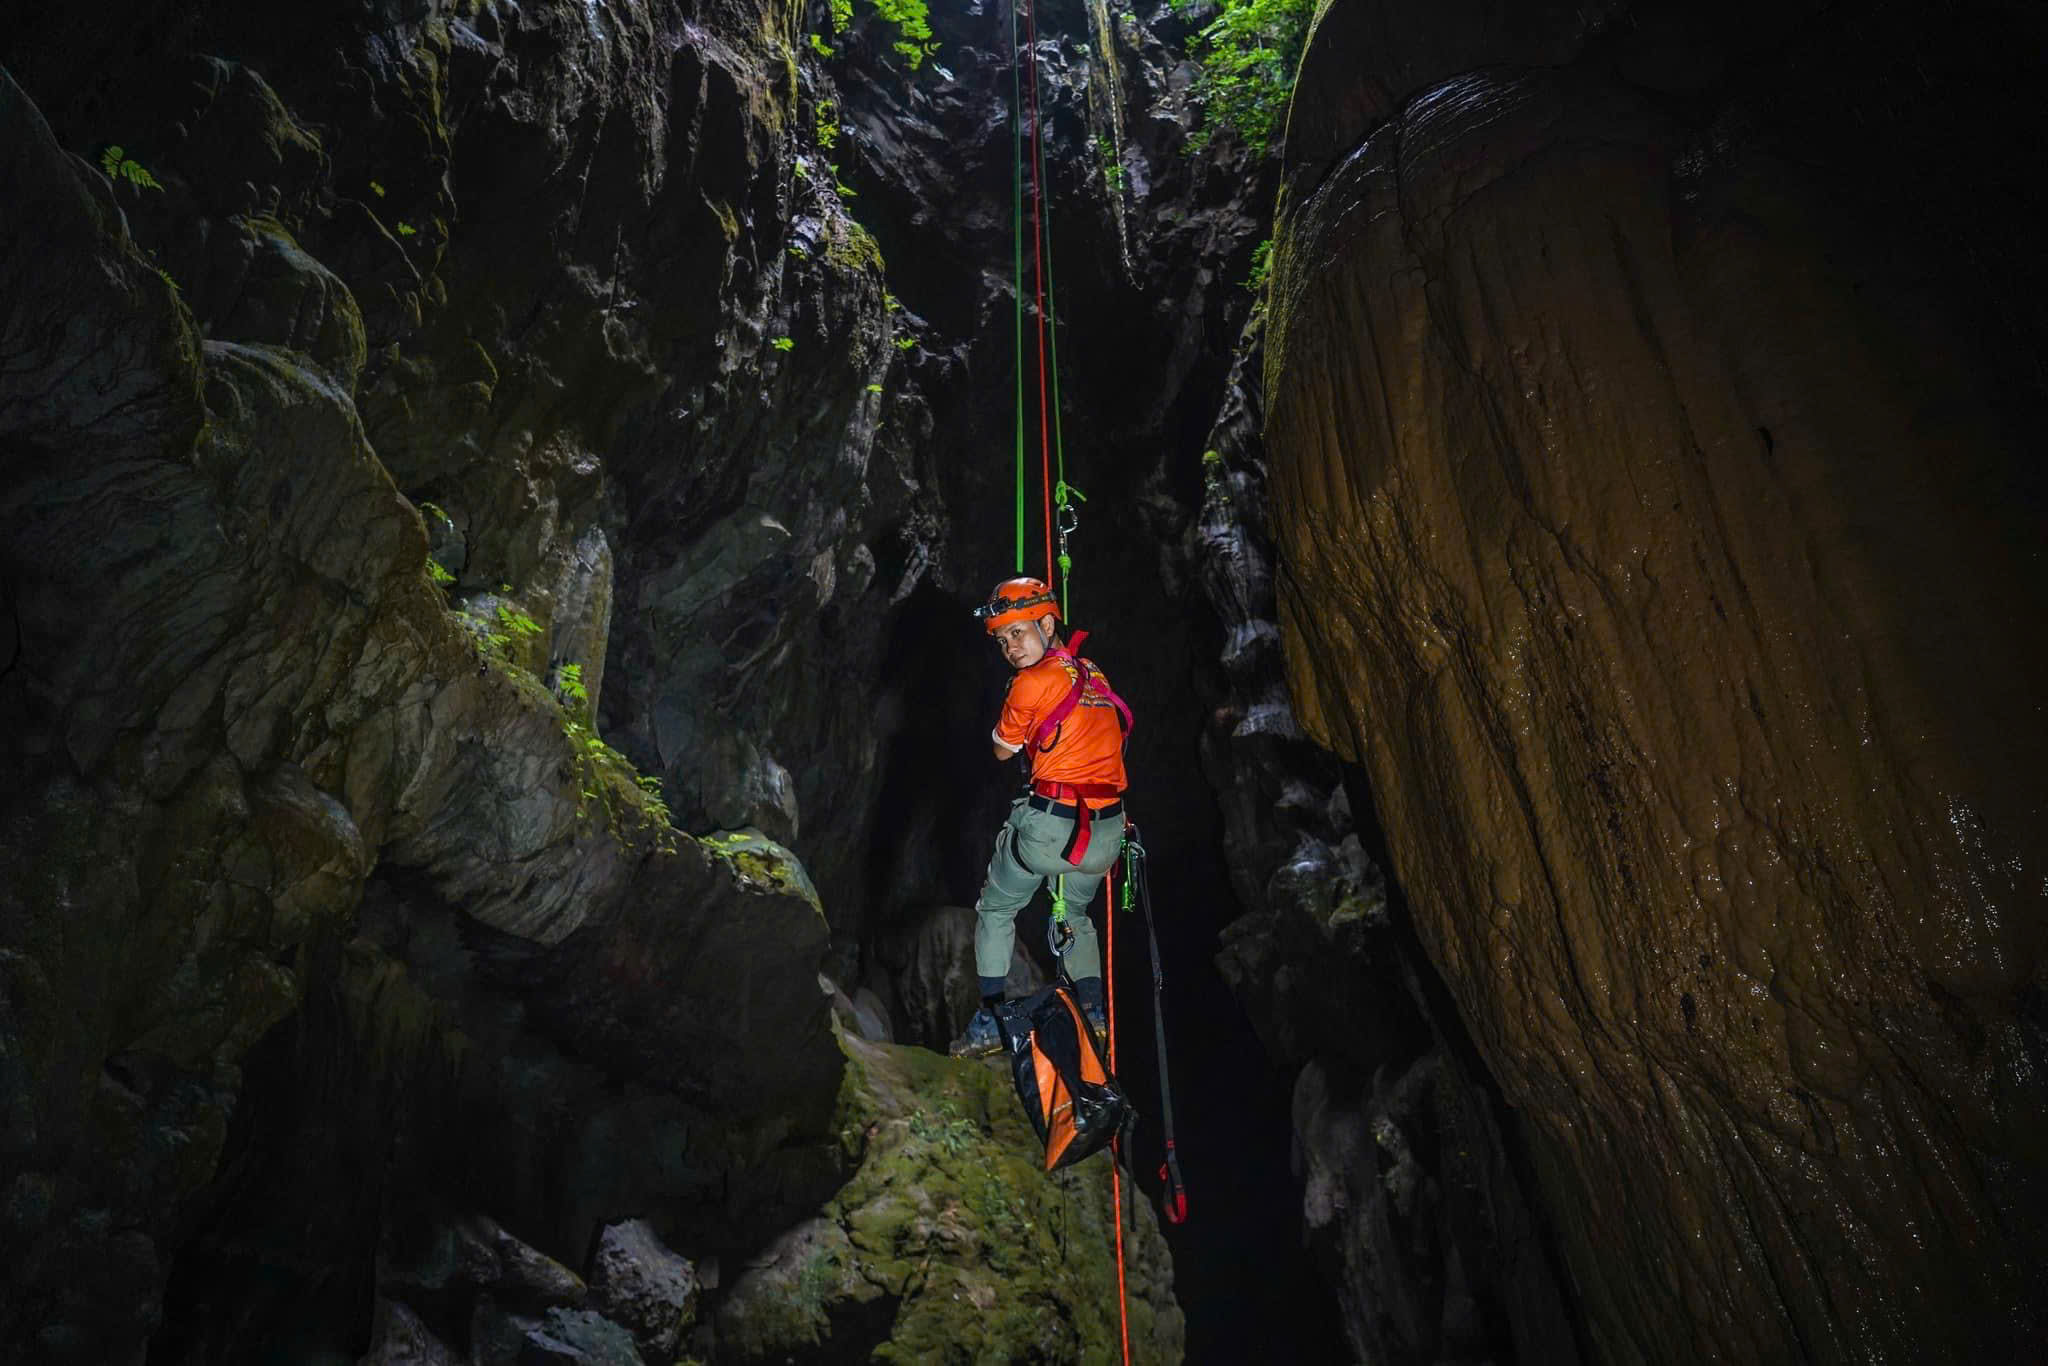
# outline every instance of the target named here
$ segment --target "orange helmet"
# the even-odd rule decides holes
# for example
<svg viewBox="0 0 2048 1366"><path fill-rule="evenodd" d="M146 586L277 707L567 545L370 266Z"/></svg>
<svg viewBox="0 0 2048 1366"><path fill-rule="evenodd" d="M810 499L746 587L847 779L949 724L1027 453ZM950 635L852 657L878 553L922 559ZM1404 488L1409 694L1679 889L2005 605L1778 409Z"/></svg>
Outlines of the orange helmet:
<svg viewBox="0 0 2048 1366"><path fill-rule="evenodd" d="M994 634L1006 625L1022 621L1034 621L1049 613L1056 619L1062 619L1056 595L1044 581L1030 577L1019 577L1004 581L995 587L988 602L974 610L974 615L984 620L988 633Z"/></svg>

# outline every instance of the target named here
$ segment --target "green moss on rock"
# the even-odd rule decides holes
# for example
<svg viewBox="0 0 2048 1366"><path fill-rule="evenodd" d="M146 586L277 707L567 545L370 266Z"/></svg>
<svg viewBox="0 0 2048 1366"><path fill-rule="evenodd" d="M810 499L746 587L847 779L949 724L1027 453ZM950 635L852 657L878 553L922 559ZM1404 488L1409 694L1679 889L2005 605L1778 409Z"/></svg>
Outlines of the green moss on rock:
<svg viewBox="0 0 2048 1366"><path fill-rule="evenodd" d="M721 1360L772 1361L828 1350L838 1359L862 1350L875 1362L1108 1362L1121 1357L1108 1153L1049 1176L1041 1170L1040 1150L1000 1063L959 1063L925 1050L843 1039L849 1061L838 1110L842 1142L860 1165L820 1215L785 1234L737 1284L718 1313ZM1169 1261L1150 1208L1126 1209L1133 1360L1179 1361L1185 1324L1171 1293Z"/></svg>

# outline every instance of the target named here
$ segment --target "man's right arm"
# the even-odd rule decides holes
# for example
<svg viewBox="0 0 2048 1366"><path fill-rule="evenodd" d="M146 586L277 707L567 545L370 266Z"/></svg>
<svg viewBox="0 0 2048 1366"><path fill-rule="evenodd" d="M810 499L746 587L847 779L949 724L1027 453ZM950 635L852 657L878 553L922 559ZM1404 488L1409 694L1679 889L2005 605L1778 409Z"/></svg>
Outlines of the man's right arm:
<svg viewBox="0 0 2048 1366"><path fill-rule="evenodd" d="M1030 736L1036 713L1035 701L1027 674L1019 673L1011 677L997 725L991 733L995 756L1000 762L1020 752Z"/></svg>

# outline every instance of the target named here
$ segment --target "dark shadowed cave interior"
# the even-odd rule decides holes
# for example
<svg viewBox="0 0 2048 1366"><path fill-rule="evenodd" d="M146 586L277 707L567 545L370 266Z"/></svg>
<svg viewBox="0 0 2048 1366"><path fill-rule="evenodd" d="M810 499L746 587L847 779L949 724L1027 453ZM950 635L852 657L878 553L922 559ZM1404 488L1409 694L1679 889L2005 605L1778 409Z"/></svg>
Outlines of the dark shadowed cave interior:
<svg viewBox="0 0 2048 1366"><path fill-rule="evenodd" d="M2048 269L2047 11L2031 3L1462 0L359 0L296 11L244 0L118 1L14 13L0 29L0 593L0 1361L68 1363L1353 1362L1377 1366L2048 1361L2048 715ZM1077 498L1069 619L1138 717L1126 758L1157 911L1187 1223L1163 1217L1159 1082L1142 918L1115 912L1119 1071L1140 1119L1127 1145L1047 1174L1004 1063L945 1056L976 1006L973 901L1021 774L987 743L1010 673L970 611L1022 561L1043 573L1041 453L1054 445ZM1045 978L1044 899L1020 918L1013 993Z"/></svg>

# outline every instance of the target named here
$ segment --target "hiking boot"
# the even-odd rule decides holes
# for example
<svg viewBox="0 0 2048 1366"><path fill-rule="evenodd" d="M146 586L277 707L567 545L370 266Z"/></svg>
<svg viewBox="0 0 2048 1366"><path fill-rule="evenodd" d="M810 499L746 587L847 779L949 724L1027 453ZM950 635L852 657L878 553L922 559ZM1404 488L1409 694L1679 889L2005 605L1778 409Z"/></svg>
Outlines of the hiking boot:
<svg viewBox="0 0 2048 1366"><path fill-rule="evenodd" d="M1003 1050L1003 1043L996 1019L990 1009L984 1007L976 1011L970 1018L962 1035L949 1045L949 1055L955 1058L972 1058L986 1056Z"/></svg>

